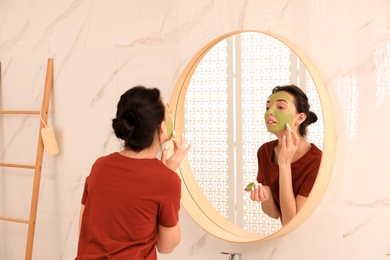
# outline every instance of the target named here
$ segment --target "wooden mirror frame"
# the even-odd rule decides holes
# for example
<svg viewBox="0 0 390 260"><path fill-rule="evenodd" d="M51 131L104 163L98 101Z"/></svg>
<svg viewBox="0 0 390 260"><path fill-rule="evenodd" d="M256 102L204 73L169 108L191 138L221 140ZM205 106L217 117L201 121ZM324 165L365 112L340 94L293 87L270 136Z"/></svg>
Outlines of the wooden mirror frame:
<svg viewBox="0 0 390 260"><path fill-rule="evenodd" d="M336 135L333 110L330 99L323 81L312 63L303 52L294 45L288 41L279 36L269 32L250 30L242 30L225 34L215 39L203 47L191 60L185 68L178 81L175 88L170 101L170 108L174 122L174 126L178 136L181 136L184 130L184 108L185 98L190 81L199 63L209 50L222 40L233 35L245 32L258 32L272 37L283 43L291 49L303 63L311 76L318 92L322 107L324 124L324 141L322 159L317 178L311 192L305 205L291 221L277 232L268 236L264 236L246 231L227 220L215 209L205 196L193 174L187 157L185 158L177 171L182 180L182 196L181 201L182 205L192 219L207 232L216 237L226 241L238 243L248 243L281 236L291 231L305 221L314 210L322 198L330 179L333 168L336 146Z"/></svg>

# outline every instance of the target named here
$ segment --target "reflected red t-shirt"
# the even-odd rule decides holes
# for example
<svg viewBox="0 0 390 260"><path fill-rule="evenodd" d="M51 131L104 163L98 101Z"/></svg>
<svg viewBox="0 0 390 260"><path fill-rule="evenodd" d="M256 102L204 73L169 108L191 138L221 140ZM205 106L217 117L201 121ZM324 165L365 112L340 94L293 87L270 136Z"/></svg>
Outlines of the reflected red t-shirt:
<svg viewBox="0 0 390 260"><path fill-rule="evenodd" d="M316 145L312 144L308 152L299 159L291 164L293 191L295 197L298 195L308 197L316 179L321 162L322 152ZM279 186L279 168L277 164L273 163L274 149L278 143L278 140L273 140L262 145L258 150L257 156L258 158L258 171L257 182L266 186L270 186L273 197L280 211Z"/></svg>
<svg viewBox="0 0 390 260"><path fill-rule="evenodd" d="M77 259L81 260L92 259L157 259L155 244L157 240L157 226L172 227L178 223L178 212L180 207L181 187L181 181L177 174L168 168L159 159L135 159L126 157L118 153L114 153L100 158L94 163L90 174L86 179L82 202L85 206L81 226Z"/></svg>

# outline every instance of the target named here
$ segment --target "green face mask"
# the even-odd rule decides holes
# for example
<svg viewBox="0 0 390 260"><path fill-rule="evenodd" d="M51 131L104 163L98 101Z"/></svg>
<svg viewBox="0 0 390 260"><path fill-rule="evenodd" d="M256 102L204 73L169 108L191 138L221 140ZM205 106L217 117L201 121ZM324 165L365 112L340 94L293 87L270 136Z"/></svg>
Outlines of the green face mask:
<svg viewBox="0 0 390 260"><path fill-rule="evenodd" d="M288 93L284 91L280 91L272 95L267 102L267 108L269 108L264 115L264 117L267 129L269 132L273 133L285 131L287 122L291 127L295 116L293 107L294 105L293 99ZM272 113L273 117L269 115ZM275 120L276 122L272 121Z"/></svg>
<svg viewBox="0 0 390 260"><path fill-rule="evenodd" d="M170 116L169 109L168 105L165 103L164 102L165 106L165 114L166 126L167 134L169 138L172 138L173 133L174 129L174 125L173 118Z"/></svg>

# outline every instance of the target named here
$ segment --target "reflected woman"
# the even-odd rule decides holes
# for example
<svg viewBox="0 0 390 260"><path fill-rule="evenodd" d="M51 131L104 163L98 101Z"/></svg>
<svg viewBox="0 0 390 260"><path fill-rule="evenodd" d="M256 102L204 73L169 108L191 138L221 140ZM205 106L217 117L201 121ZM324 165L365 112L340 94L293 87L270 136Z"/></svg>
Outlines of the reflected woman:
<svg viewBox="0 0 390 260"><path fill-rule="evenodd" d="M316 179L321 160L322 152L316 145L308 142L305 138L307 131L307 126L317 121L317 117L315 113L311 112L307 96L301 89L294 85L289 85L285 86L278 86L273 89L272 94L267 101L266 106L266 111L264 117L267 130L275 135L277 139L263 144L258 150L258 171L257 182L261 184L252 189L250 197L254 201L261 202L263 211L269 216L276 219L280 218L283 226L287 224L304 206Z"/></svg>

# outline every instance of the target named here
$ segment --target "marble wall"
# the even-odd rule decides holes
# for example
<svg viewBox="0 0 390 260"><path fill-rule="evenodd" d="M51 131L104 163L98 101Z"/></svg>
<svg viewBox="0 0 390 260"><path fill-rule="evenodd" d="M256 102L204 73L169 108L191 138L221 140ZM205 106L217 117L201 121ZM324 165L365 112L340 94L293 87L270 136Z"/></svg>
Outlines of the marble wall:
<svg viewBox="0 0 390 260"><path fill-rule="evenodd" d="M302 1L274 0L207 1L175 0L126 0L104 1L82 0L1 0L0 5L0 58L1 66L0 109L40 109L47 59L54 58L54 82L48 122L54 127L61 152L56 156L44 158L33 258L41 260L73 259L76 252L80 199L84 181L94 160L99 156L119 149L119 144L113 135L110 125L119 95L133 85L140 84L160 87L165 99L169 100L181 72L192 56L205 44L224 33L244 29L264 30L281 35L303 50L316 66L324 80L331 98L336 120L337 142L335 166L327 191L317 209L300 227L281 237L249 244L236 244L222 241L210 235L195 224L183 209L180 213L182 230L182 242L171 255L160 255L158 259L228 259L221 251L242 252L244 260L253 259L390 259L387 255L390 248L390 173L388 166L390 139L390 93L390 0L306 0ZM37 129L36 119L2 116L0 120L0 162L34 163ZM28 218L29 198L31 190L30 172L14 172L8 169L0 169L0 213L20 218ZM0 260L24 259L26 227L1 221L0 226Z"/></svg>

